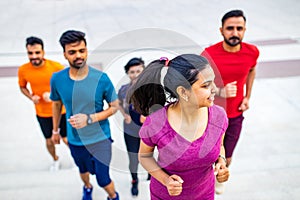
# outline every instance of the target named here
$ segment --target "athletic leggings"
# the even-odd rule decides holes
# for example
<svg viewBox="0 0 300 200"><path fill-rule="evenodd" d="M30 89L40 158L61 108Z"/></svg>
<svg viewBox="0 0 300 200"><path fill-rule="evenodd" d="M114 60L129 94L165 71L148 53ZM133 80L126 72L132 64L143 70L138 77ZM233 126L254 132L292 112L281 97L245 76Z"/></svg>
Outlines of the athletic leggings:
<svg viewBox="0 0 300 200"><path fill-rule="evenodd" d="M139 162L138 159L138 155L140 143L140 138L138 137L132 136L128 134L124 133L124 137L127 150L129 158L129 167L131 174L133 180L137 180L138 179L137 174L138 166Z"/></svg>

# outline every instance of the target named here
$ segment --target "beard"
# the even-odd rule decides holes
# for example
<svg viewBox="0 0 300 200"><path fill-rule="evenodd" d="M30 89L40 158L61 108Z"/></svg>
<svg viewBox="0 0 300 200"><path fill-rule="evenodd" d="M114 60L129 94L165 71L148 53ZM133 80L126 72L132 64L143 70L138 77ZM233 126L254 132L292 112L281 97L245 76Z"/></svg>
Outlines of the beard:
<svg viewBox="0 0 300 200"><path fill-rule="evenodd" d="M81 59L78 59L76 60L72 63L70 63L70 67L72 67L76 69L80 69L84 67L86 64L86 60L82 60L81 62Z"/></svg>
<svg viewBox="0 0 300 200"><path fill-rule="evenodd" d="M35 66L40 66L42 64L43 60L41 59L30 59L30 63Z"/></svg>
<svg viewBox="0 0 300 200"><path fill-rule="evenodd" d="M240 44L241 43L241 39L235 36L232 37L231 37L228 39L224 38L225 43L230 46L233 47L234 47Z"/></svg>

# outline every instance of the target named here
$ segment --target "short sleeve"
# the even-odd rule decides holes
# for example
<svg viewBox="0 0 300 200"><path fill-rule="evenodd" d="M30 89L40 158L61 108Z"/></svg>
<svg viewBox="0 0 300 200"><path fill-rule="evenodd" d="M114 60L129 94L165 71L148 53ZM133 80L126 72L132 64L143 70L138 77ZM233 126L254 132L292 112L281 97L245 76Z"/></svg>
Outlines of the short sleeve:
<svg viewBox="0 0 300 200"><path fill-rule="evenodd" d="M26 87L27 83L27 82L24 77L24 70L20 67L18 71L18 83L20 87Z"/></svg>
<svg viewBox="0 0 300 200"><path fill-rule="evenodd" d="M104 99L109 103L114 101L118 98L114 87L111 81L107 75L108 74L103 73L102 75L106 84L105 83Z"/></svg>
<svg viewBox="0 0 300 200"><path fill-rule="evenodd" d="M216 123L219 123L221 124L222 133L225 133L226 129L227 131L228 123L228 118L226 112L223 108L218 106L213 106L217 108L217 113L219 114L215 114L218 116L215 118L219 120L216 121L220 121Z"/></svg>
<svg viewBox="0 0 300 200"><path fill-rule="evenodd" d="M118 94L119 103L122 107L123 105L123 99L125 98L125 94L123 94L127 92L123 90L125 90L125 86L123 85L119 90L117 96Z"/></svg>
<svg viewBox="0 0 300 200"><path fill-rule="evenodd" d="M219 130L217 132L221 134L225 133L226 130L228 126L228 119L225 109L217 105L212 105L214 106L209 107L210 115L209 123L210 123L214 126L215 130Z"/></svg>
<svg viewBox="0 0 300 200"><path fill-rule="evenodd" d="M54 72L57 72L62 70L66 67L65 66L58 62L51 60L46 60L48 63L49 61L49 63L53 69Z"/></svg>
<svg viewBox="0 0 300 200"><path fill-rule="evenodd" d="M153 147L155 147L155 143L153 141L153 134L151 132L151 127L150 129L151 122L151 118L149 117L147 117L141 128L139 132L139 135L142 141L147 145Z"/></svg>
<svg viewBox="0 0 300 200"><path fill-rule="evenodd" d="M60 71L64 69L65 67L65 66L59 63L57 66L57 71Z"/></svg>
<svg viewBox="0 0 300 200"><path fill-rule="evenodd" d="M57 90L56 83L56 73L54 73L51 78L50 83L50 88L51 86L50 93L50 99L53 101L57 101L61 100L60 96Z"/></svg>
<svg viewBox="0 0 300 200"><path fill-rule="evenodd" d="M222 134L225 133L226 130L228 126L228 118L226 112L223 107L218 106L214 106L215 109L216 107L216 112L214 117L215 117L216 122L214 123L219 124L220 124L220 129L221 127Z"/></svg>
<svg viewBox="0 0 300 200"><path fill-rule="evenodd" d="M122 99L121 91L122 93L122 89L123 88L119 89L118 94L118 98L120 101L121 102L123 98Z"/></svg>
<svg viewBox="0 0 300 200"><path fill-rule="evenodd" d="M146 119L142 126L142 127L139 133L140 137L145 144L152 147L156 146L162 141L163 141L169 130L168 126L167 125L167 118L166 107L163 107L146 117Z"/></svg>
<svg viewBox="0 0 300 200"><path fill-rule="evenodd" d="M257 61L260 53L259 52L259 51L257 47L253 45L254 56L253 60L254 62L252 66L251 67L251 68L255 68L257 65Z"/></svg>
<svg viewBox="0 0 300 200"><path fill-rule="evenodd" d="M222 129L224 132L222 133L225 133L226 129L227 131L228 125L228 119L225 114L224 122L222 128Z"/></svg>

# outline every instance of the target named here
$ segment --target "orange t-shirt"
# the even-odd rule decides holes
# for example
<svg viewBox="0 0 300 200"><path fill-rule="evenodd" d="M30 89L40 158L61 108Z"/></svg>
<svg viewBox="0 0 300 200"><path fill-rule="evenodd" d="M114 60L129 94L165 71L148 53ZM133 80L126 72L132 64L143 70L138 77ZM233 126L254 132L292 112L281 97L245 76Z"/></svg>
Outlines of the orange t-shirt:
<svg viewBox="0 0 300 200"><path fill-rule="evenodd" d="M52 104L51 102L47 102L43 100L43 93L46 92L50 92L50 80L52 76L53 73L61 70L64 69L64 66L57 62L45 59L44 60L44 65L40 67L35 67L29 62L21 66L20 67L18 71L19 85L21 87L26 87L29 82L31 89L33 95L37 95L41 97L40 98L39 103L35 104L36 114L41 117L51 117L52 115ZM62 112L62 114L66 112L64 106Z"/></svg>

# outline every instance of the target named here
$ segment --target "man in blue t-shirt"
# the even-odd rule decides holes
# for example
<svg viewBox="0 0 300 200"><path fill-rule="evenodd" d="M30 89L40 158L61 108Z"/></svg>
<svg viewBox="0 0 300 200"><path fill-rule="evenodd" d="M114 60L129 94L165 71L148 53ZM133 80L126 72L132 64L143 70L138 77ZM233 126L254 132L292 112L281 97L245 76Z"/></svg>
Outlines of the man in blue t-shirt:
<svg viewBox="0 0 300 200"><path fill-rule="evenodd" d="M54 74L51 79L51 93L50 97L53 102L53 134L52 138L55 143L59 143L59 128L60 110L64 104L66 108L67 128L67 136L72 157L79 169L80 176L84 184L83 191L83 200L92 200L92 188L88 174L95 174L99 186L104 188L108 195L108 199L119 200L118 194L115 190L114 184L109 175L109 167L111 159L111 145L112 141L111 136L108 118L118 110L118 102L116 93L112 83L106 73L97 70L87 65L87 51L85 33L78 31L70 30L63 33L60 39L60 43L64 51L64 57L68 60L70 67ZM103 109L105 100L109 105L107 109Z"/></svg>

